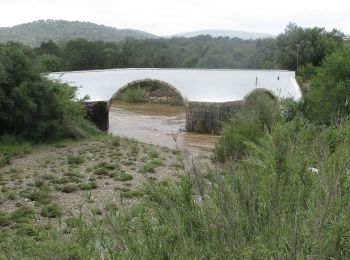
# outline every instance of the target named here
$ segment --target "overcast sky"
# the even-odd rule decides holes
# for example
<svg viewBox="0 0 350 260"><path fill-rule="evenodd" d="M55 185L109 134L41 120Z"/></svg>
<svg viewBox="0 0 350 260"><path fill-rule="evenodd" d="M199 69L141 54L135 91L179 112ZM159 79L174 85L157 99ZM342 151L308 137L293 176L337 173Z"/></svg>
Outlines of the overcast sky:
<svg viewBox="0 0 350 260"><path fill-rule="evenodd" d="M337 28L348 34L350 33L350 0L293 0L289 1L277 0L243 0L239 1L233 0L0 0L0 28L41 19L55 19L87 21L119 28L129 28L142 30L160 35L167 35L203 29L229 29L276 34L282 32L287 24L291 21L301 26L317 26L329 29Z"/></svg>

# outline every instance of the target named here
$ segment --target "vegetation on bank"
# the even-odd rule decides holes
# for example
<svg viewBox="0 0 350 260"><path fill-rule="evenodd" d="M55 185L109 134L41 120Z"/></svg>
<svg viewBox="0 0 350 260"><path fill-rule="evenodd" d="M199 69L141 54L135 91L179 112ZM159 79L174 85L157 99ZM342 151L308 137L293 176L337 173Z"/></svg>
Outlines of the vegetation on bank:
<svg viewBox="0 0 350 260"><path fill-rule="evenodd" d="M278 122L269 134L265 134L256 143L248 142L245 156L238 160L229 162L229 166L223 170L216 171L197 168L186 171L179 163L180 174L177 180L155 182L151 177L142 192L137 204L129 208L121 207L107 207L101 211L88 207L88 213L74 215L66 219L56 216L59 222L45 221L35 224L29 219L34 219L35 214L27 208L3 217L5 221L16 221L31 224L19 225L5 233L0 244L3 253L7 258L29 257L44 258L48 255L53 257L82 259L87 258L185 258L325 258L346 259L350 256L349 217L350 185L348 173L350 160L349 145L350 122L347 120L337 127L313 125L299 118L286 123ZM112 166L102 164L98 166L113 172ZM51 214L40 213L44 219ZM86 202L92 198L86 193ZM108 176L93 172L97 176ZM15 176L13 172L6 176ZM15 236L16 243L11 243ZM86 146L88 150L94 146Z"/></svg>
<svg viewBox="0 0 350 260"><path fill-rule="evenodd" d="M0 45L0 146L0 165L8 163L11 156L29 151L30 143L37 143L51 141L55 141L67 138L83 138L92 135L97 134L98 130L90 123L84 119L85 113L83 100L75 100L75 89L65 84L49 81L42 75L39 67L22 46L14 43L9 43L4 45Z"/></svg>

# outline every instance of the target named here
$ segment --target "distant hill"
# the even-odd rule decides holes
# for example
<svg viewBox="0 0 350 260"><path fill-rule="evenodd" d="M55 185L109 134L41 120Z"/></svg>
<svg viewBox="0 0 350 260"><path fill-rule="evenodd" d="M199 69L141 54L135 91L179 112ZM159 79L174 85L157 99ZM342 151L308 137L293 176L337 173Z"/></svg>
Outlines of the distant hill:
<svg viewBox="0 0 350 260"><path fill-rule="evenodd" d="M127 29L119 29L87 22L56 20L41 20L33 22L10 27L0 27L0 42L14 41L23 43L32 46L38 46L43 41L52 40L56 42L63 42L78 38L82 38L93 41L97 41L100 40L108 42L118 42L123 40L128 37L131 37L137 39L148 39L159 38L158 36L142 31Z"/></svg>
<svg viewBox="0 0 350 260"><path fill-rule="evenodd" d="M249 32L232 30L198 30L200 31L195 31L184 33L168 36L171 37L183 37L187 38L194 37L201 35L209 35L213 37L223 37L236 38L234 37L240 38L245 40L250 39L266 38L271 37L276 37L273 35L262 33Z"/></svg>

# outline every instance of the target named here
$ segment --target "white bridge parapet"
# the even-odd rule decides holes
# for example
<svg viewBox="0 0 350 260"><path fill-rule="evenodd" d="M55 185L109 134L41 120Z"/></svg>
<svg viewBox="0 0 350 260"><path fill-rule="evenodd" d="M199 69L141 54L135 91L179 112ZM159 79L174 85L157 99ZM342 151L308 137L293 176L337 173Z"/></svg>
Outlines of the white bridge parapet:
<svg viewBox="0 0 350 260"><path fill-rule="evenodd" d="M78 88L77 95L78 99L89 95L91 101L109 101L117 91L132 82L142 80L157 80L162 81L170 85L179 91L184 99L188 101L207 102L223 102L243 100L247 95L257 89L265 89L277 97L282 98L290 97L296 100L301 99L301 91L295 79L295 72L282 70L240 70L218 69L166 69L138 68L136 69L115 69L65 72L57 72L48 74L48 78L54 80L59 80L64 83L67 83Z"/></svg>

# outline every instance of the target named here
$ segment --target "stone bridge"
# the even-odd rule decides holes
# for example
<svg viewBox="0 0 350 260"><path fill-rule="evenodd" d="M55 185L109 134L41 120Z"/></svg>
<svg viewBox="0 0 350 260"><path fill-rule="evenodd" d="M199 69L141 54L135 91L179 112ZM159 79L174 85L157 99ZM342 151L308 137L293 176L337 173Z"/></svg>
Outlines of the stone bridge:
<svg viewBox="0 0 350 260"><path fill-rule="evenodd" d="M83 98L87 96L91 99L87 104L90 119L96 123L101 129L108 130L108 118L110 101L121 91L134 83L139 81L152 80L160 81L180 94L186 109L186 129L190 131L203 132L218 132L218 122L225 116L230 115L239 110L245 99L251 94L258 90L263 90L277 98L283 98L290 97L296 99L301 98L301 91L295 79L295 72L282 70L238 70L216 69L157 69L149 68L143 69L119 69L84 71L63 72L51 73L47 76L53 80L59 80L60 82L67 83L78 88L77 93L77 98Z"/></svg>

